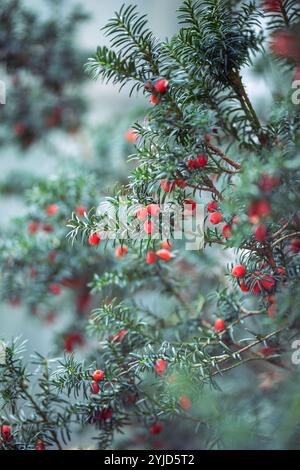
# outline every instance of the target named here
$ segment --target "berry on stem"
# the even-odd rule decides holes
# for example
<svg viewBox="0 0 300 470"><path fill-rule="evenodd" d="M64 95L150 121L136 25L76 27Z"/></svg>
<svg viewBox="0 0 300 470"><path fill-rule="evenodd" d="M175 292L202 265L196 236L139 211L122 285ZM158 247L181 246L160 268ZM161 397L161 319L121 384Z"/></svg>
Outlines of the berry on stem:
<svg viewBox="0 0 300 470"><path fill-rule="evenodd" d="M216 201L212 201L207 204L207 211L210 213L217 211L218 207L218 202Z"/></svg>
<svg viewBox="0 0 300 470"><path fill-rule="evenodd" d="M149 204L146 208L148 214L154 217L157 217L159 215L160 211L160 207L156 204Z"/></svg>
<svg viewBox="0 0 300 470"><path fill-rule="evenodd" d="M232 272L233 277L237 278L241 278L245 276L246 274L246 267L242 265L237 265L233 267Z"/></svg>
<svg viewBox="0 0 300 470"><path fill-rule="evenodd" d="M224 331L226 327L225 322L223 319L219 318L215 320L214 327L215 331L218 332Z"/></svg>
<svg viewBox="0 0 300 470"><path fill-rule="evenodd" d="M219 212L214 212L210 214L209 220L212 225L218 225L223 219L222 214Z"/></svg>
<svg viewBox="0 0 300 470"><path fill-rule="evenodd" d="M163 433L163 429L164 429L162 424L160 423L154 423L150 428L150 432L152 435L156 435L161 433L162 431Z"/></svg>
<svg viewBox="0 0 300 470"><path fill-rule="evenodd" d="M1 435L4 441L6 442L10 440L11 436L11 429L9 425L4 424L4 425L1 426Z"/></svg>
<svg viewBox="0 0 300 470"><path fill-rule="evenodd" d="M144 207L140 209L136 212L136 217L141 221L145 221L147 219L148 211L146 207Z"/></svg>
<svg viewBox="0 0 300 470"><path fill-rule="evenodd" d="M154 251L149 251L146 255L146 263L149 264L155 264L156 260L156 255Z"/></svg>
<svg viewBox="0 0 300 470"><path fill-rule="evenodd" d="M151 220L147 220L144 224L143 226L145 233L149 235L153 234L154 230L154 226L152 221Z"/></svg>
<svg viewBox="0 0 300 470"><path fill-rule="evenodd" d="M157 375L163 375L165 372L167 368L167 363L166 361L162 359L158 359L155 364L154 367L154 369Z"/></svg>
<svg viewBox="0 0 300 470"><path fill-rule="evenodd" d="M92 376L92 377L94 381L98 382L103 380L105 375L103 371L101 370L95 370Z"/></svg>
<svg viewBox="0 0 300 470"><path fill-rule="evenodd" d="M96 232L94 232L94 233L90 235L88 241L91 246L96 246L100 243L101 239L100 235Z"/></svg>
<svg viewBox="0 0 300 470"><path fill-rule="evenodd" d="M227 224L225 224L222 229L222 233L223 237L227 239L231 238L232 234L232 232L231 225Z"/></svg>
<svg viewBox="0 0 300 470"><path fill-rule="evenodd" d="M182 409L187 410L191 409L192 405L192 402L189 397L188 397L184 395L179 397L179 404Z"/></svg>
<svg viewBox="0 0 300 470"><path fill-rule="evenodd" d="M155 82L154 87L155 91L162 94L166 93L168 89L169 84L168 80L164 79L160 79Z"/></svg>
<svg viewBox="0 0 300 470"><path fill-rule="evenodd" d="M100 389L99 385L97 381L93 381L91 384L91 393L96 394L98 394L100 390Z"/></svg>
<svg viewBox="0 0 300 470"><path fill-rule="evenodd" d="M128 249L126 245L124 245L116 247L115 251L116 257L120 258L125 256L128 252Z"/></svg>
<svg viewBox="0 0 300 470"><path fill-rule="evenodd" d="M156 254L162 261L168 262L171 258L172 256L169 250L167 249L161 249L157 251Z"/></svg>

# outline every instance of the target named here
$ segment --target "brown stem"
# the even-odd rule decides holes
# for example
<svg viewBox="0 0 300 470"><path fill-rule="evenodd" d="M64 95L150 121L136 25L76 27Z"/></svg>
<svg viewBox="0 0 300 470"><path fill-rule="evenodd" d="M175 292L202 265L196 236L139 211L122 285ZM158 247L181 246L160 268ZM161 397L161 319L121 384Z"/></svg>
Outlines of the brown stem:
<svg viewBox="0 0 300 470"><path fill-rule="evenodd" d="M286 235L277 240L273 243L273 247L287 239L291 238L295 236L300 236L300 232L298 231L296 232L294 232Z"/></svg>
<svg viewBox="0 0 300 470"><path fill-rule="evenodd" d="M241 165L238 163L234 161L224 154L219 148L208 142L207 145L211 150L219 156L225 161L232 166L237 169L241 169Z"/></svg>

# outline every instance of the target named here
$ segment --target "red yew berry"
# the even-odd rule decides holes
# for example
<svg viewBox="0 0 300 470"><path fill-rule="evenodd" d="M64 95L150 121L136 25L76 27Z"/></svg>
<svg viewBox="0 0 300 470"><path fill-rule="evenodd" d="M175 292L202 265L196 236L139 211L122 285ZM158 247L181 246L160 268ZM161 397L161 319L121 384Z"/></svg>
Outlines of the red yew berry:
<svg viewBox="0 0 300 470"><path fill-rule="evenodd" d="M291 241L290 248L293 253L299 253L300 251L300 239L294 239Z"/></svg>
<svg viewBox="0 0 300 470"><path fill-rule="evenodd" d="M151 104L156 105L160 102L160 100L159 96L155 95L157 94L153 94L150 96L150 100L149 100Z"/></svg>
<svg viewBox="0 0 300 470"><path fill-rule="evenodd" d="M208 156L206 155L201 154L197 156L196 160L196 164L197 168L204 168L207 164L208 160Z"/></svg>
<svg viewBox="0 0 300 470"><path fill-rule="evenodd" d="M28 225L28 232L31 234L36 234L39 228L39 223L35 221L34 222L30 222Z"/></svg>
<svg viewBox="0 0 300 470"><path fill-rule="evenodd" d="M131 143L135 144L138 138L138 134L136 130L131 128L129 129L128 129L125 135L126 140Z"/></svg>
<svg viewBox="0 0 300 470"><path fill-rule="evenodd" d="M128 330L124 329L122 330L114 336L111 339L111 341L115 342L119 342L127 333L127 331Z"/></svg>
<svg viewBox="0 0 300 470"><path fill-rule="evenodd" d="M210 213L217 211L218 207L218 202L216 201L212 201L207 204L207 211Z"/></svg>
<svg viewBox="0 0 300 470"><path fill-rule="evenodd" d="M223 219L222 214L219 212L214 212L210 214L209 220L212 225L218 225Z"/></svg>
<svg viewBox="0 0 300 470"><path fill-rule="evenodd" d="M76 345L80 346L84 344L84 341L82 335L78 332L69 332L71 333L67 333L64 337L64 348L68 353L73 352L74 348Z"/></svg>
<svg viewBox="0 0 300 470"><path fill-rule="evenodd" d="M136 214L136 217L141 221L145 221L147 218L148 212L146 207L142 207L144 208L139 209Z"/></svg>
<svg viewBox="0 0 300 470"><path fill-rule="evenodd" d="M9 425L5 425L5 424L1 426L1 435L4 441L6 442L10 440L11 436L11 429Z"/></svg>
<svg viewBox="0 0 300 470"><path fill-rule="evenodd" d="M105 409L101 410L100 417L100 419L105 421L112 418L113 414L113 412L112 408L103 408Z"/></svg>
<svg viewBox="0 0 300 470"><path fill-rule="evenodd" d="M294 36L288 31L281 30L276 32L272 35L270 46L272 52L278 56L294 60L298 54L297 47Z"/></svg>
<svg viewBox="0 0 300 470"><path fill-rule="evenodd" d="M152 435L156 435L162 433L164 428L162 424L160 423L154 423L150 428L149 430Z"/></svg>
<svg viewBox="0 0 300 470"><path fill-rule="evenodd" d="M144 224L143 226L145 233L149 235L153 234L154 230L154 226L152 221L151 220L147 220Z"/></svg>
<svg viewBox="0 0 300 470"><path fill-rule="evenodd" d="M53 216L58 213L59 208L57 204L51 204L46 208L46 212L48 216Z"/></svg>
<svg viewBox="0 0 300 470"><path fill-rule="evenodd" d="M169 250L167 249L161 249L157 251L156 254L162 261L168 262L171 258L172 256Z"/></svg>
<svg viewBox="0 0 300 470"><path fill-rule="evenodd" d="M171 250L173 246L173 243L171 241L167 240L163 240L160 245L162 249Z"/></svg>
<svg viewBox="0 0 300 470"><path fill-rule="evenodd" d="M263 289L269 291L273 290L276 284L276 281L274 277L264 274L260 282Z"/></svg>
<svg viewBox="0 0 300 470"><path fill-rule="evenodd" d="M192 402L189 397L185 396L181 396L180 398L179 396L179 404L181 408L185 410L189 410L192 406Z"/></svg>
<svg viewBox="0 0 300 470"><path fill-rule="evenodd" d="M271 347L264 347L259 350L261 351L259 351L262 356L266 357L271 356L275 354L276 354L276 349Z"/></svg>
<svg viewBox="0 0 300 470"><path fill-rule="evenodd" d="M215 320L214 327L215 331L218 332L224 331L226 327L225 321L223 319L219 318Z"/></svg>
<svg viewBox="0 0 300 470"><path fill-rule="evenodd" d="M158 359L155 364L154 367L154 369L157 375L163 375L165 372L167 368L167 363L166 361L162 359Z"/></svg>
<svg viewBox="0 0 300 470"><path fill-rule="evenodd" d="M80 206L76 208L76 213L79 217L83 217L84 215L87 211L85 207L84 206Z"/></svg>
<svg viewBox="0 0 300 470"><path fill-rule="evenodd" d="M265 174L263 175L262 175L259 181L258 185L261 190L262 191L266 192L270 192L273 188L279 185L279 179L271 175Z"/></svg>
<svg viewBox="0 0 300 470"><path fill-rule="evenodd" d="M105 375L103 371L101 370L97 370L93 373L92 377L94 381L98 382L103 380Z"/></svg>
<svg viewBox="0 0 300 470"><path fill-rule="evenodd" d="M42 229L44 232L49 233L54 231L54 229L52 225L48 223L44 224L43 223Z"/></svg>
<svg viewBox="0 0 300 470"><path fill-rule="evenodd" d="M48 290L49 288L49 292L50 292L54 295L59 295L61 292L61 288L58 284L54 283L52 284L50 284Z"/></svg>
<svg viewBox="0 0 300 470"><path fill-rule="evenodd" d="M173 191L175 186L175 184L171 182L166 180L167 179L163 179L161 182L161 186L163 190L163 191L168 193Z"/></svg>
<svg viewBox="0 0 300 470"><path fill-rule="evenodd" d="M240 283L240 288L242 292L249 292L250 288L248 285L243 282Z"/></svg>
<svg viewBox="0 0 300 470"><path fill-rule="evenodd" d="M92 246L96 246L100 243L101 239L100 235L96 232L95 232L89 236L88 243Z"/></svg>
<svg viewBox="0 0 300 470"><path fill-rule="evenodd" d="M100 389L99 385L97 381L93 381L91 384L91 393L96 394L98 394L100 390Z"/></svg>
<svg viewBox="0 0 300 470"><path fill-rule="evenodd" d="M184 207L184 215L191 215L195 212L197 205L197 204L192 198L188 198L183 202L184 206L188 206L186 207Z"/></svg>
<svg viewBox="0 0 300 470"><path fill-rule="evenodd" d="M248 215L250 223L254 223L254 224L259 222L261 217L265 217L269 215L271 211L271 206L268 200L262 199L263 200L254 201L250 206L248 211Z"/></svg>
<svg viewBox="0 0 300 470"><path fill-rule="evenodd" d="M182 179L175 179L175 183L176 187L183 189L185 188L186 184L184 180Z"/></svg>
<svg viewBox="0 0 300 470"><path fill-rule="evenodd" d="M159 215L160 211L160 207L156 204L149 204L146 208L148 214L154 217L157 217Z"/></svg>
<svg viewBox="0 0 300 470"><path fill-rule="evenodd" d="M116 257L120 258L124 256L128 253L128 249L126 245L124 245L116 247L115 251Z"/></svg>
<svg viewBox="0 0 300 470"><path fill-rule="evenodd" d="M47 449L46 448L44 441L40 439L39 438L36 442L35 446L35 450L39 451L43 451Z"/></svg>
<svg viewBox="0 0 300 470"><path fill-rule="evenodd" d="M270 318L273 318L276 314L276 303L274 303L270 305L269 306L267 310L267 313Z"/></svg>
<svg viewBox="0 0 300 470"><path fill-rule="evenodd" d="M230 225L229 224L225 224L222 229L222 233L223 237L227 239L231 238L232 234L232 230Z"/></svg>
<svg viewBox="0 0 300 470"><path fill-rule="evenodd" d="M286 271L284 267L281 266L277 268L277 272L280 276L285 277L286 275Z"/></svg>
<svg viewBox="0 0 300 470"><path fill-rule="evenodd" d="M257 226L254 231L254 237L256 241L261 242L265 241L267 234L267 229L265 225L261 224Z"/></svg>
<svg viewBox="0 0 300 470"><path fill-rule="evenodd" d="M168 80L164 79L160 79L156 81L154 85L154 88L156 92L163 94L167 92L169 84Z"/></svg>
<svg viewBox="0 0 300 470"><path fill-rule="evenodd" d="M245 266L241 265L237 265L233 267L232 272L233 277L237 278L241 278L245 276L246 274L246 270Z"/></svg>
<svg viewBox="0 0 300 470"><path fill-rule="evenodd" d="M154 251L149 251L146 255L146 263L149 264L155 264L156 260L156 255Z"/></svg>
<svg viewBox="0 0 300 470"><path fill-rule="evenodd" d="M191 169L196 169L197 167L197 163L195 159L189 159L187 162L187 167Z"/></svg>

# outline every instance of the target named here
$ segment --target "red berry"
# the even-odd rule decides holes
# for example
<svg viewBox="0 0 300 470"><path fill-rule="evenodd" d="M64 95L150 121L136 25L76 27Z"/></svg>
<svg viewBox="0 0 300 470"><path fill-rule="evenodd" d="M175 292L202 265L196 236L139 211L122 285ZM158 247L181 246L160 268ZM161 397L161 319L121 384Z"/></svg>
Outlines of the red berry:
<svg viewBox="0 0 300 470"><path fill-rule="evenodd" d="M44 224L43 223L42 230L47 233L53 232L54 229L52 225L48 223Z"/></svg>
<svg viewBox="0 0 300 470"><path fill-rule="evenodd" d="M100 419L105 421L112 418L113 414L113 410L110 408L103 408L105 409L101 410L100 417Z"/></svg>
<svg viewBox="0 0 300 470"><path fill-rule="evenodd" d="M262 291L260 285L259 281L256 280L253 285L252 288L252 292L256 295L260 295Z"/></svg>
<svg viewBox="0 0 300 470"><path fill-rule="evenodd" d="M197 156L196 161L197 168L204 168L206 165L208 161L208 156L206 155L201 155L201 154Z"/></svg>
<svg viewBox="0 0 300 470"><path fill-rule="evenodd" d="M215 225L219 224L222 220L223 218L221 213L219 212L214 212L210 215L209 219L210 223L214 225Z"/></svg>
<svg viewBox="0 0 300 470"><path fill-rule="evenodd" d="M115 251L116 257L120 258L124 256L128 253L128 249L126 245L122 245L124 246L120 246L116 247Z"/></svg>
<svg viewBox="0 0 300 470"><path fill-rule="evenodd" d="M154 94L153 93L150 97L150 103L155 105L159 103L160 101L160 100L159 96L158 96Z"/></svg>
<svg viewBox="0 0 300 470"><path fill-rule="evenodd" d="M38 441L37 439L35 446L35 450L39 451L43 451L46 450L46 447L44 442L40 439Z"/></svg>
<svg viewBox="0 0 300 470"><path fill-rule="evenodd" d="M265 357L271 356L275 354L276 354L276 349L271 347L263 347L265 348L261 348L259 352Z"/></svg>
<svg viewBox="0 0 300 470"><path fill-rule="evenodd" d="M192 406L192 402L189 397L185 396L181 396L180 398L179 396L179 404L181 408L185 410L189 410Z"/></svg>
<svg viewBox="0 0 300 470"><path fill-rule="evenodd" d="M154 87L157 93L162 93L162 94L167 92L169 83L168 80L164 79L160 79L156 81Z"/></svg>
<svg viewBox="0 0 300 470"><path fill-rule="evenodd" d="M55 295L59 295L61 292L61 287L57 284L54 283L49 285L49 292L50 292Z"/></svg>
<svg viewBox="0 0 300 470"><path fill-rule="evenodd" d="M80 206L76 208L76 213L79 217L83 217L84 215L87 211L85 207L84 206Z"/></svg>
<svg viewBox="0 0 300 470"><path fill-rule="evenodd" d="M224 320L219 318L218 320L217 318L214 324L214 328L216 332L220 332L225 330L226 327L225 322Z"/></svg>
<svg viewBox="0 0 300 470"><path fill-rule="evenodd" d="M250 223L258 223L261 217L264 217L269 215L271 211L271 206L268 200L263 199L253 202L250 206L248 211L248 215Z"/></svg>
<svg viewBox="0 0 300 470"><path fill-rule="evenodd" d="M254 231L254 237L256 241L261 242L265 241L267 234L267 229L265 225L261 224L262 225L258 225Z"/></svg>
<svg viewBox="0 0 300 470"><path fill-rule="evenodd" d="M278 186L279 182L279 179L273 176L267 174L263 174L265 175L262 175L259 181L258 185L261 190L262 191L267 192L271 191L274 187Z"/></svg>
<svg viewBox="0 0 300 470"><path fill-rule="evenodd" d="M242 292L249 292L250 288L248 285L243 282L240 283L240 288Z"/></svg>
<svg viewBox="0 0 300 470"><path fill-rule="evenodd" d="M159 215L160 211L160 207L156 204L149 204L146 208L148 214L154 217L157 217Z"/></svg>
<svg viewBox="0 0 300 470"><path fill-rule="evenodd" d="M93 381L91 384L91 393L96 394L98 394L100 390L100 389L99 385L97 381Z"/></svg>
<svg viewBox="0 0 300 470"><path fill-rule="evenodd" d="M163 179L161 182L161 186L164 192L172 192L174 190L175 184L171 182L166 180L167 179Z"/></svg>
<svg viewBox="0 0 300 470"><path fill-rule="evenodd" d="M274 33L271 40L270 47L273 53L278 56L294 60L298 56L297 45L294 36L288 31L281 30Z"/></svg>
<svg viewBox="0 0 300 470"><path fill-rule="evenodd" d="M277 268L277 273L284 277L286 276L286 271L284 267L281 266Z"/></svg>
<svg viewBox="0 0 300 470"><path fill-rule="evenodd" d="M231 226L229 224L225 224L222 229L222 233L223 237L227 239L231 238L232 234Z"/></svg>
<svg viewBox="0 0 300 470"><path fill-rule="evenodd" d="M212 201L207 204L207 210L210 214L211 213L217 210L218 208L218 202L216 201Z"/></svg>
<svg viewBox="0 0 300 470"><path fill-rule="evenodd" d="M92 377L94 381L98 382L103 380L104 378L104 372L101 370L97 370L93 373Z"/></svg>
<svg viewBox="0 0 300 470"><path fill-rule="evenodd" d="M162 424L160 423L154 423L150 428L150 432L152 435L156 435L161 433L162 431L163 433L163 429L164 429Z"/></svg>
<svg viewBox="0 0 300 470"><path fill-rule="evenodd" d="M245 276L246 274L246 268L242 265L237 265L233 267L232 271L232 275L236 278L241 278Z"/></svg>
<svg viewBox="0 0 300 470"><path fill-rule="evenodd" d="M57 204L51 204L46 208L46 212L48 214L46 215L53 216L58 212L59 208Z"/></svg>
<svg viewBox="0 0 300 470"><path fill-rule="evenodd" d="M144 224L143 228L144 228L145 233L149 235L153 234L154 230L154 226L152 221L151 220L147 220Z"/></svg>
<svg viewBox="0 0 300 470"><path fill-rule="evenodd" d="M281 0L263 0L263 8L265 11L274 12L280 12L281 10Z"/></svg>
<svg viewBox="0 0 300 470"><path fill-rule="evenodd" d="M154 367L155 372L159 375L163 375L165 372L167 368L167 363L166 361L162 359L158 359L155 364Z"/></svg>
<svg viewBox="0 0 300 470"><path fill-rule="evenodd" d="M275 281L274 277L264 274L261 280L261 285L265 290L270 291L274 288L276 284L276 279Z"/></svg>
<svg viewBox="0 0 300 470"><path fill-rule="evenodd" d="M126 140L131 143L135 144L138 138L138 134L136 130L134 129L128 129L125 135Z"/></svg>
<svg viewBox="0 0 300 470"><path fill-rule="evenodd" d="M144 208L139 209L136 214L137 218L141 221L145 221L147 217L148 213L147 208L143 207Z"/></svg>
<svg viewBox="0 0 300 470"><path fill-rule="evenodd" d="M161 249L157 251L156 254L160 259L166 262L168 262L171 258L172 256L169 250L167 249Z"/></svg>
<svg viewBox="0 0 300 470"><path fill-rule="evenodd" d="M118 342L127 334L127 330L125 329L122 330L114 336L112 337L111 341Z"/></svg>
<svg viewBox="0 0 300 470"><path fill-rule="evenodd" d="M183 204L188 207L184 207L184 215L192 215L195 210L196 210L197 204L192 198L187 198L183 203Z"/></svg>
<svg viewBox="0 0 300 470"><path fill-rule="evenodd" d="M189 159L187 162L187 167L192 169L196 169L197 167L197 163L195 159Z"/></svg>
<svg viewBox="0 0 300 470"><path fill-rule="evenodd" d="M28 231L30 234L34 234L37 233L37 232L39 228L39 223L34 221L35 222L30 222L28 225Z"/></svg>
<svg viewBox="0 0 300 470"><path fill-rule="evenodd" d="M182 179L175 179L175 183L176 187L178 187L182 189L184 189L186 185L185 181Z"/></svg>
<svg viewBox="0 0 300 470"><path fill-rule="evenodd" d="M3 440L7 442L11 437L11 429L9 425L5 425L5 424L1 426L1 435L3 439Z"/></svg>
<svg viewBox="0 0 300 470"><path fill-rule="evenodd" d="M162 249L171 250L173 246L172 242L168 240L163 240L160 245Z"/></svg>
<svg viewBox="0 0 300 470"><path fill-rule="evenodd" d="M100 235L96 232L94 232L94 233L90 235L88 241L91 246L95 246L99 244L101 240L101 239Z"/></svg>
<svg viewBox="0 0 300 470"><path fill-rule="evenodd" d="M149 264L155 264L156 260L156 255L154 251L149 251L146 255L146 263Z"/></svg>
<svg viewBox="0 0 300 470"><path fill-rule="evenodd" d="M299 253L300 251L300 239L294 239L291 241L290 248L293 253Z"/></svg>

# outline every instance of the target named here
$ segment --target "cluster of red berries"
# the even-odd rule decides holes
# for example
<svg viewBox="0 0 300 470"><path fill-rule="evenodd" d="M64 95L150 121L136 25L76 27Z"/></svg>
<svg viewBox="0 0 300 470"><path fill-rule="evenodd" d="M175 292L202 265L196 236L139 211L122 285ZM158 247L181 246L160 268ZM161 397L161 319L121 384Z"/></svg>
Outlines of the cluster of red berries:
<svg viewBox="0 0 300 470"><path fill-rule="evenodd" d="M186 185L185 181L182 179L176 179L173 181L168 181L167 179L163 179L161 182L161 188L162 188L164 192L169 193L174 191L176 187L179 188L184 189Z"/></svg>
<svg viewBox="0 0 300 470"><path fill-rule="evenodd" d="M36 234L40 229L46 233L54 232L52 231L54 230L52 225L48 223L41 224L41 223L37 221L33 221L28 223L28 232L32 235Z"/></svg>
<svg viewBox="0 0 300 470"><path fill-rule="evenodd" d="M166 262L171 261L169 260L173 257L172 256L171 252L172 246L171 242L165 240L161 242L161 249L155 252L156 251L149 251L146 255L146 263L149 264L155 264L158 258L163 261Z"/></svg>
<svg viewBox="0 0 300 470"><path fill-rule="evenodd" d="M233 277L239 280L240 289L244 292L249 292L251 288L251 290L255 295L259 295L264 292L269 292L273 291L276 286L276 279L272 276L256 271L253 274L252 272L246 281L240 281L242 279L244 279L247 273L246 267L242 265L237 265L233 267L232 272Z"/></svg>
<svg viewBox="0 0 300 470"><path fill-rule="evenodd" d="M137 211L136 216L140 221L144 222L143 228L146 234L151 235L153 234L155 227L154 222L150 219L153 217L158 217L160 213L160 208L158 204L154 203L150 204L145 207L143 207Z"/></svg>
<svg viewBox="0 0 300 470"><path fill-rule="evenodd" d="M100 382L103 380L104 380L105 375L103 371L101 370L95 370L92 376L93 380L91 384L91 392L94 394L98 394L100 390L99 383Z"/></svg>
<svg viewBox="0 0 300 470"><path fill-rule="evenodd" d="M162 96L168 91L169 87L169 82L165 78L161 78L154 81L150 81L146 82L144 86L146 91L150 91L151 92L150 101L151 103L156 105L157 104L161 101Z"/></svg>
<svg viewBox="0 0 300 470"><path fill-rule="evenodd" d="M205 167L207 165L208 161L208 156L204 154L200 154L195 157L197 158L192 158L187 161L187 168L190 169L201 169Z"/></svg>
<svg viewBox="0 0 300 470"><path fill-rule="evenodd" d="M80 332L72 331L74 332L69 332L65 334L63 339L64 343L64 347L65 351L69 353L73 352L75 347L78 346L82 346L84 343L84 339Z"/></svg>

